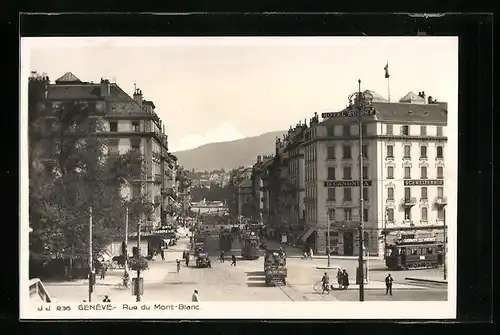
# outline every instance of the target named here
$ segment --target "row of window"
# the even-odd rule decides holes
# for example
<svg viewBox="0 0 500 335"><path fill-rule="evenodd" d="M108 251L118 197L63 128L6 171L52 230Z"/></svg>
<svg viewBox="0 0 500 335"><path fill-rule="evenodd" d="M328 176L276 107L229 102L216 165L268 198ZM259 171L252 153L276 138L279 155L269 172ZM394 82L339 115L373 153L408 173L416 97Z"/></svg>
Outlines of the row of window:
<svg viewBox="0 0 500 335"><path fill-rule="evenodd" d="M409 159L411 158L411 146L409 145L404 145L404 153L403 157ZM444 159L443 152L443 146L437 146L436 149L436 158L440 159ZM386 149L387 151L387 157L394 157L394 146L392 145L387 145ZM420 158L427 158L427 146L423 145L424 146L420 146Z"/></svg>
<svg viewBox="0 0 500 335"><path fill-rule="evenodd" d="M342 149L343 153L342 155L342 159L352 159L352 154L351 147L347 145L344 145ZM336 153L335 148L334 146L330 146L328 147L327 148L327 159L332 159L332 160L336 159ZM362 154L364 158L368 158L368 146L363 144L362 149Z"/></svg>
<svg viewBox="0 0 500 335"><path fill-rule="evenodd" d="M353 134L351 125L342 125L342 131L341 136L352 136ZM404 125L400 127L400 135L407 136L410 134L409 129L409 125ZM330 124L327 128L327 136L335 136L335 126ZM386 135L394 135L394 129L393 125L389 124L386 127ZM420 136L428 136L427 130L427 126L420 126ZM436 136L443 136L443 126L436 126ZM367 135L367 125L363 123L362 128L362 135Z"/></svg>
<svg viewBox="0 0 500 335"><path fill-rule="evenodd" d="M118 132L118 122L114 121L110 121L109 124L110 132ZM134 131L139 132L140 130L140 122L138 121L135 121L131 122L131 130Z"/></svg>
<svg viewBox="0 0 500 335"><path fill-rule="evenodd" d="M343 175L342 180L352 180L352 167L348 166L343 167ZM328 167L327 172L327 180L336 180L336 167ZM428 179L428 168L423 165L420 169L420 179ZM436 168L437 175L436 178L439 179L444 179L444 169L441 165ZM394 166L387 166L387 179L394 179ZM404 179L411 179L411 167L408 166L403 168L404 172ZM363 166L363 179L369 179L368 170L368 166Z"/></svg>
<svg viewBox="0 0 500 335"><path fill-rule="evenodd" d="M409 125L405 125L400 127L400 135L407 136L409 135ZM386 128L386 134L389 135L394 135L393 125L387 125ZM427 136L427 127L425 126L420 126L420 135L423 136ZM443 127L439 125L436 129L436 136L443 136Z"/></svg>
<svg viewBox="0 0 500 335"><path fill-rule="evenodd" d="M428 177L428 168L424 166L423 166L421 167L420 168L420 179L427 179ZM441 165L436 168L436 178L439 179L443 179L444 177L444 169ZM407 166L403 168L404 172L403 180L404 179L411 179L411 167ZM387 169L387 179L394 179L394 167L392 166L388 166Z"/></svg>
<svg viewBox="0 0 500 335"><path fill-rule="evenodd" d="M420 198L423 199L428 199L428 188L426 187L421 187L420 194ZM394 187L388 187L387 190L387 199L390 200L394 200ZM404 190L404 195L405 199L411 199L412 197L411 192L411 188L409 187L405 187ZM444 194L444 188L442 187L437 187L437 197L439 198L443 198Z"/></svg>
<svg viewBox="0 0 500 335"><path fill-rule="evenodd" d="M353 208L343 208L343 221L353 221ZM331 222L336 221L336 209L332 208L328 208L328 220ZM429 208L425 207L420 208L421 213L420 220L423 221L428 221L428 209ZM386 219L389 222L394 222L394 209L389 207L386 211L387 214ZM445 214L444 208L437 208L437 220L444 220ZM411 221L412 213L412 208L405 208L405 220ZM369 211L365 208L363 211L363 221L369 221ZM354 211L358 211L356 208Z"/></svg>
<svg viewBox="0 0 500 335"><path fill-rule="evenodd" d="M352 159L352 154L351 147L345 144L342 149L342 159ZM327 149L327 158L332 160L336 159L336 153L335 146L328 146ZM411 145L404 145L404 158L411 158ZM443 146L436 146L436 158L443 159ZM394 145L387 145L387 152L386 157L394 157ZM427 158L427 146L424 145L420 147L420 158ZM362 149L362 153L364 158L368 158L368 146L363 144Z"/></svg>
<svg viewBox="0 0 500 335"><path fill-rule="evenodd" d="M344 187L343 190L343 200L346 201L352 201L352 189L350 188ZM336 201L336 188L328 188L327 195L327 201ZM369 201L368 194L369 194L368 187L363 187L363 200L367 201L368 199Z"/></svg>
<svg viewBox="0 0 500 335"><path fill-rule="evenodd" d="M117 139L109 139L107 142L108 153L112 155L118 155L119 153L119 140ZM130 141L130 147L132 151L140 151L140 149L141 139L137 138L131 138Z"/></svg>
<svg viewBox="0 0 500 335"><path fill-rule="evenodd" d="M353 135L352 129L351 125L343 125L342 128L342 136L349 136ZM335 136L335 126L333 125L328 125L327 128L327 136ZM366 124L362 124L362 135L366 135L367 133L367 126Z"/></svg>
<svg viewBox="0 0 500 335"><path fill-rule="evenodd" d="M387 208L386 211L386 221L389 222L394 222L394 209L392 208ZM428 209L427 207L423 207L421 208L420 209L421 213L420 214L420 220L423 221L428 221ZM414 209L410 207L404 209L404 219L408 221L412 221L412 209ZM444 220L445 218L445 209L442 207L438 207L437 210L437 220Z"/></svg>

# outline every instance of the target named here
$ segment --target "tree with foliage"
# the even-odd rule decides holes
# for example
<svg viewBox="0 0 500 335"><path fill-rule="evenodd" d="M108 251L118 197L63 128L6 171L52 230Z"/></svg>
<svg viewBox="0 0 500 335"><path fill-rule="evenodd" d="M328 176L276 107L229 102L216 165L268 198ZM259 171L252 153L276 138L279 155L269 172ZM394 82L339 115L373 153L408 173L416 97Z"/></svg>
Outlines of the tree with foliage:
<svg viewBox="0 0 500 335"><path fill-rule="evenodd" d="M133 208L132 215L139 216L144 212L141 199L136 199L129 204L121 195L121 190L124 185L139 177L142 172L142 159L138 153L131 152L108 159L105 141L95 133L104 130L100 117L96 117L87 103L73 101L65 102L54 108L40 109L40 104L43 100L47 78L30 78L29 127L30 155L29 205L30 223L33 230L30 236L30 260L38 265L38 269L55 260L68 261L69 277L72 277L73 261L83 264L88 263L89 241L90 209L92 208L93 242L93 257L98 258L112 241L123 238L125 229L124 222L125 208L128 204Z"/></svg>

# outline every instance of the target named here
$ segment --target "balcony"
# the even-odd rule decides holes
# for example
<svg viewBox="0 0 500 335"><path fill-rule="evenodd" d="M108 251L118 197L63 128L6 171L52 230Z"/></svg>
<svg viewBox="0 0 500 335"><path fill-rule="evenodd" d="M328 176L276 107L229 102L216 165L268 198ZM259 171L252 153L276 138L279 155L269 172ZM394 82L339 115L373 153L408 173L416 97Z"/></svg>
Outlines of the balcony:
<svg viewBox="0 0 500 335"><path fill-rule="evenodd" d="M417 198L415 197L406 197L402 199L401 204L406 207L410 207L414 206L417 202Z"/></svg>
<svg viewBox="0 0 500 335"><path fill-rule="evenodd" d="M409 219L405 219L404 221L403 219L403 224L406 226L414 226L414 225L413 221Z"/></svg>
<svg viewBox="0 0 500 335"><path fill-rule="evenodd" d="M436 197L434 202L436 206L446 206L447 204L447 197Z"/></svg>

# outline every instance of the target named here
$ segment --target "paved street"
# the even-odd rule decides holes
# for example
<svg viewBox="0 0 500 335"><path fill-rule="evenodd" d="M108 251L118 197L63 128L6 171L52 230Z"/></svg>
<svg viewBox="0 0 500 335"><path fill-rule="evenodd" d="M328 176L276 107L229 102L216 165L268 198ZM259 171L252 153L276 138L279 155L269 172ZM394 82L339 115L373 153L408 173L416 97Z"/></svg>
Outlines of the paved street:
<svg viewBox="0 0 500 335"><path fill-rule="evenodd" d="M188 248L188 239L181 239L177 246L171 248L166 251L166 260L150 262L150 270L143 273L145 285L142 301L189 301L194 289L198 289L201 301L318 301L327 300L354 301L358 300L358 291L356 285L352 285L348 291L333 291L328 295L318 294L321 285L317 284L326 270L316 269L317 266L326 265L326 259L305 260L298 258L287 259L288 271L288 282L286 286L278 287L266 287L264 283L263 270L263 258L251 261L240 260L239 242L235 241L232 251L227 256L234 252L238 259L236 267L231 267L229 259L224 263L219 263L218 235L214 232L207 236L206 248L210 255L213 268L196 268L193 263L188 267L183 263L179 274L176 270L175 259L182 259L182 251ZM381 260L370 260L370 283L366 285L365 300L400 300L427 301L446 300L446 286L432 284L408 283L405 279L410 271L414 278L416 272L428 276L439 277L439 270L403 271L390 272L395 279L393 296L386 296L383 280L388 273ZM112 270L105 280L98 280L93 296L93 301L101 301L106 294L114 301L135 301L135 297L131 295L131 289L118 288L124 270ZM61 302L79 301L88 300L88 289L85 281L76 281L69 283L47 283L47 287L52 297ZM351 283L355 282L354 273L358 262L354 259L332 259L332 264L347 270L350 275ZM334 282L336 272L332 270L330 276ZM136 272L130 272L133 277Z"/></svg>

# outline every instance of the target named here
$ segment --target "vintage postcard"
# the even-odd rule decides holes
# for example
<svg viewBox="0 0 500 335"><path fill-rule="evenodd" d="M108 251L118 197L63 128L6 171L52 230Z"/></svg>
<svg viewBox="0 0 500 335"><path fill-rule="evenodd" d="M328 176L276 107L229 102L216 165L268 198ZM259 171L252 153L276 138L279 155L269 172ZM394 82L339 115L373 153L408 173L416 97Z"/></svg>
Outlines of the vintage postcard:
<svg viewBox="0 0 500 335"><path fill-rule="evenodd" d="M110 318L201 319L209 318L288 319L453 319L456 314L456 256L458 117L458 41L456 37L371 38L315 37L290 38L22 38L20 135L21 139L20 319L102 319Z"/></svg>

